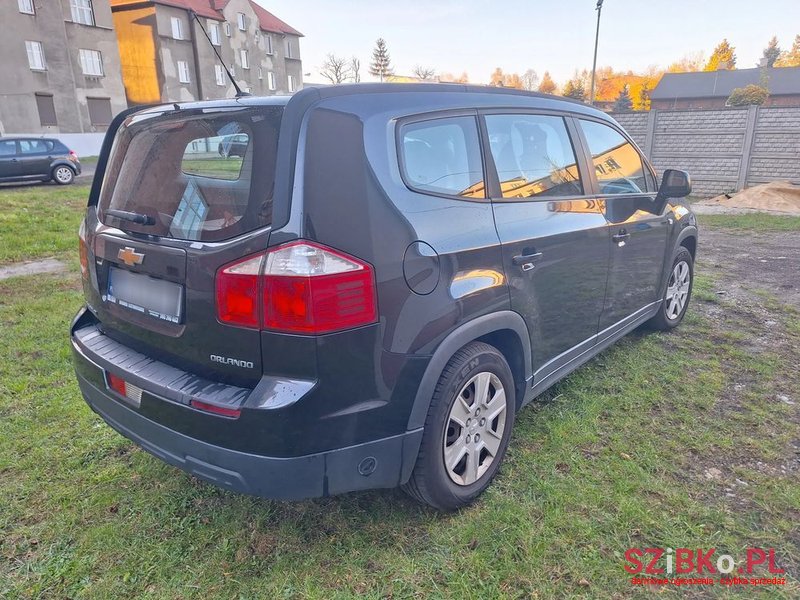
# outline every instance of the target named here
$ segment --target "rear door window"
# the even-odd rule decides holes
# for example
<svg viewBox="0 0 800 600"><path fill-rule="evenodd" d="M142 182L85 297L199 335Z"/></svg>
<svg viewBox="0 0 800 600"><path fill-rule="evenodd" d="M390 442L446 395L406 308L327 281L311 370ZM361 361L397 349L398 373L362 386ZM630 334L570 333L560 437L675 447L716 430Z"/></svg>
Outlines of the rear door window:
<svg viewBox="0 0 800 600"><path fill-rule="evenodd" d="M12 140L2 140L0 143L0 157L8 157L16 155L16 141Z"/></svg>
<svg viewBox="0 0 800 600"><path fill-rule="evenodd" d="M477 122L475 116L459 116L412 122L402 126L400 132L400 150L404 180L409 187L420 192L469 198L485 198L485 189Z"/></svg>
<svg viewBox="0 0 800 600"><path fill-rule="evenodd" d="M49 152L52 147L52 143L45 140L20 140L19 143L21 154L41 154Z"/></svg>
<svg viewBox="0 0 800 600"><path fill-rule="evenodd" d="M601 194L605 195L639 193L644 193L648 191L645 169L641 157L635 147L626 138L613 128L608 125L602 123L580 119L578 121L588 144Z"/></svg>
<svg viewBox="0 0 800 600"><path fill-rule="evenodd" d="M109 166L101 193L99 205L102 220L121 229L181 239L207 241L226 239L270 224L279 126L283 108L268 107L257 109L236 109L215 114L201 113L130 116L117 134L109 160ZM151 225L137 224L114 215L115 210L151 217Z"/></svg>
<svg viewBox="0 0 800 600"><path fill-rule="evenodd" d="M492 155L496 168L503 198L561 197L583 195L583 188L575 154L563 117L546 115L506 114L506 115L486 115L486 125Z"/></svg>

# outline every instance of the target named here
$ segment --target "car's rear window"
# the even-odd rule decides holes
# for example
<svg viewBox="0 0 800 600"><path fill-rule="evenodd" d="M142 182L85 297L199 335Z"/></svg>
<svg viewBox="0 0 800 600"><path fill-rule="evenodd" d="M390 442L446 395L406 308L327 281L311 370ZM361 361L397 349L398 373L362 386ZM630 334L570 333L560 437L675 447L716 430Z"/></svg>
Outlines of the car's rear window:
<svg viewBox="0 0 800 600"><path fill-rule="evenodd" d="M103 222L125 230L189 240L210 241L226 239L269 225L271 218L278 134L282 111L281 107L263 107L256 109L233 109L208 113L171 111L164 114L132 116L120 127L112 148L99 202L100 217ZM151 224L144 225L119 217L123 213L146 216Z"/></svg>

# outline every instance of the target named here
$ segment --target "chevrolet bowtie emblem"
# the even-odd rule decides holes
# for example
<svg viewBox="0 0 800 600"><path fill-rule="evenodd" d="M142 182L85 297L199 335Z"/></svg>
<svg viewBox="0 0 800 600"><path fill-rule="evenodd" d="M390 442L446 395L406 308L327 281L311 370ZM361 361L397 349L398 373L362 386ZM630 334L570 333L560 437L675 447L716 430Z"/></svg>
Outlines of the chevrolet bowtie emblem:
<svg viewBox="0 0 800 600"><path fill-rule="evenodd" d="M128 266L141 265L145 257L144 253L137 253L134 248L129 247L125 247L119 250L117 257Z"/></svg>

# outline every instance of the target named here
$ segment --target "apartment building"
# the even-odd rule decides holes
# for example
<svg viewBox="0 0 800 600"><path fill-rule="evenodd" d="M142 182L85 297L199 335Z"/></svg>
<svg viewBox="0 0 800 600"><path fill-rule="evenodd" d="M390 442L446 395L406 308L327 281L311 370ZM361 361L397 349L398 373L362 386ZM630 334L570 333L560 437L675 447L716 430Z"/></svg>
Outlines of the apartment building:
<svg viewBox="0 0 800 600"><path fill-rule="evenodd" d="M240 88L255 95L268 95L294 92L302 87L302 66L299 50L299 40L302 34L251 0L111 0L112 12L121 55L122 75L129 105L233 97L235 91L213 49L218 52Z"/></svg>
<svg viewBox="0 0 800 600"><path fill-rule="evenodd" d="M3 76L0 80L0 135L19 133L85 133L105 131L113 115L126 108L125 92L120 72L120 58L108 0L4 0L0 5L0 21L3 25L3 34L0 38L0 55L4 61Z"/></svg>

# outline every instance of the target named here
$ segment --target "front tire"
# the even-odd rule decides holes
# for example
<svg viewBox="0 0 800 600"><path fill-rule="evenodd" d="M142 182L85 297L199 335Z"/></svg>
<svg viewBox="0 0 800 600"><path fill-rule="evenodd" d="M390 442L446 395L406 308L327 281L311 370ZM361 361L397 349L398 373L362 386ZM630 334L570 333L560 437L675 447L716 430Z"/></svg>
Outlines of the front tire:
<svg viewBox="0 0 800 600"><path fill-rule="evenodd" d="M69 167L62 165L54 168L52 174L52 178L57 184L62 185L68 185L73 183L75 176L75 172Z"/></svg>
<svg viewBox="0 0 800 600"><path fill-rule="evenodd" d="M471 503L488 487L499 469L507 448L515 415L515 392L513 376L504 356L492 346L479 342L472 342L457 352L447 364L437 384L427 416L420 450L411 478L402 488L419 501L443 511L453 511Z"/></svg>
<svg viewBox="0 0 800 600"><path fill-rule="evenodd" d="M688 308L693 285L693 259L691 254L685 247L680 247L674 258L669 274L665 292L657 314L653 317L649 323L653 329L664 331L671 330L681 322Z"/></svg>

